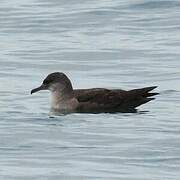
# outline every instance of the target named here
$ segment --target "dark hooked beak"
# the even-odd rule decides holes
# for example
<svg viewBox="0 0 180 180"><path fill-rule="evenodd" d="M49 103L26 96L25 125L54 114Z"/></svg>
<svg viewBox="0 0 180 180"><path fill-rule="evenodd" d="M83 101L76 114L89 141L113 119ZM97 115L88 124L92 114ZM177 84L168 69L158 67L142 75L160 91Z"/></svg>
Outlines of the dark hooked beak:
<svg viewBox="0 0 180 180"><path fill-rule="evenodd" d="M42 90L47 90L48 89L46 85L42 84L41 86L32 90L31 89L31 94L35 93Z"/></svg>

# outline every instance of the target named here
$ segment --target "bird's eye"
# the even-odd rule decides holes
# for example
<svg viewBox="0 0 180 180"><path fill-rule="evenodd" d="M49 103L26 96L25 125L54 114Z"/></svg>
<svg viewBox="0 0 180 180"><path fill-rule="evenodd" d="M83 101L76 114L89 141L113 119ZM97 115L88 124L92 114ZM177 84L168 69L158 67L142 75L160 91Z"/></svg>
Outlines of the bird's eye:
<svg viewBox="0 0 180 180"><path fill-rule="evenodd" d="M47 84L51 83L51 80L49 79L45 79L43 82L43 84Z"/></svg>

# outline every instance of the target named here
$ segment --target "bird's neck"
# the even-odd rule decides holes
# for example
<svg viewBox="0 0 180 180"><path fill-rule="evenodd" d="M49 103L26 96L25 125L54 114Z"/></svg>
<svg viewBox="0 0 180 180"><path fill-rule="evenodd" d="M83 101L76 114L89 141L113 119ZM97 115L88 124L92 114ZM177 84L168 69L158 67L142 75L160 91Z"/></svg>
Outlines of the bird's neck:
<svg viewBox="0 0 180 180"><path fill-rule="evenodd" d="M78 106L78 102L76 98L74 97L73 90L71 91L66 92L64 91L55 91L51 92L51 108L52 110L63 111L72 111Z"/></svg>

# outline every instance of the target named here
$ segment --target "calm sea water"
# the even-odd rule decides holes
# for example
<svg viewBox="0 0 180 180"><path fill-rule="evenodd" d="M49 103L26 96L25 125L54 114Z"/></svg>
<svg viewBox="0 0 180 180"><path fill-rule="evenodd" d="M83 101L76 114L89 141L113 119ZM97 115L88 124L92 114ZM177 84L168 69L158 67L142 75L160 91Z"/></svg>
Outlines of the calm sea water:
<svg viewBox="0 0 180 180"><path fill-rule="evenodd" d="M68 0L31 0L11 1L1 0L0 13L0 180L42 180L73 179L82 180L93 179L112 180L116 179L129 180L178 180L180 176L180 81L180 1L169 0L122 0L118 1L106 0L95 1L91 0L82 1ZM55 71L61 71L66 73L72 81L75 88L103 87L128 89L154 85L159 85L157 91L161 93L156 100L140 107L140 111L150 111L133 114L74 114L52 118L48 117L49 105L49 92L43 92L30 96L30 90L39 85L47 74Z"/></svg>

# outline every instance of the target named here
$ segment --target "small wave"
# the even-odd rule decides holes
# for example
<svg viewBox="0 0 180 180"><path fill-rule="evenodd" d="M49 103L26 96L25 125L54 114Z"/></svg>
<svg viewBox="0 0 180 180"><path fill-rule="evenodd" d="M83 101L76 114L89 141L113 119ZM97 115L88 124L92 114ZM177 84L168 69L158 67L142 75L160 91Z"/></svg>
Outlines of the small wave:
<svg viewBox="0 0 180 180"><path fill-rule="evenodd" d="M166 94L179 93L180 91L174 90L163 90L165 91L161 91L160 94Z"/></svg>
<svg viewBox="0 0 180 180"><path fill-rule="evenodd" d="M176 1L150 1L152 2L148 2L138 3L133 5L132 8L141 9L162 9L180 7L180 2Z"/></svg>

